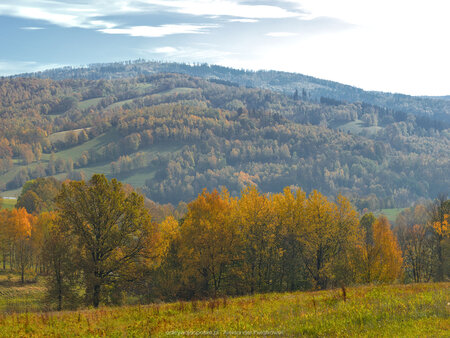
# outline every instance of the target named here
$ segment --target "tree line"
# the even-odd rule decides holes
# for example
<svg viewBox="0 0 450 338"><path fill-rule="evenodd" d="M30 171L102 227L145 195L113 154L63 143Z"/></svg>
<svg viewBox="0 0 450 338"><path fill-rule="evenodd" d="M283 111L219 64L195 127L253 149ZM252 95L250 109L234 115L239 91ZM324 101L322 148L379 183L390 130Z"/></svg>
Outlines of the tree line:
<svg viewBox="0 0 450 338"><path fill-rule="evenodd" d="M28 183L15 209L0 211L0 246L3 270L18 271L24 283L29 272L47 279L47 301L58 309L77 307L83 303L96 307L100 304L119 304L128 296L136 297L142 302L161 300L190 299L280 291L321 289L368 283L412 282L448 280L449 227L450 201L442 198L427 207L419 206L400 215L398 224L393 230L385 216L376 217L370 213L359 215L346 197L339 195L331 200L317 191L307 194L300 189L286 187L281 193L271 194L261 193L254 185L244 188L239 197L234 197L225 189L202 192L184 208L171 209L146 202L143 196L114 179L108 180L104 175L95 175L88 181L66 181L62 183L45 179ZM27 201L37 190L40 200L35 209ZM159 214L159 215L153 221L151 213Z"/></svg>

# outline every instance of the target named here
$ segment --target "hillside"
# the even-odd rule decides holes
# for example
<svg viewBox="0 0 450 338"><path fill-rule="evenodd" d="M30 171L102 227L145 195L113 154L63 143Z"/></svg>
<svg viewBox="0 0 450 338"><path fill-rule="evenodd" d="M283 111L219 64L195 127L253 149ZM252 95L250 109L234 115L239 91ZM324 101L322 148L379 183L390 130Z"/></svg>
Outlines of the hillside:
<svg viewBox="0 0 450 338"><path fill-rule="evenodd" d="M69 79L89 79L93 80L127 78L158 73L181 73L204 78L217 80L222 83L235 84L248 87L262 88L280 92L291 95L297 90L302 94L317 101L322 97L331 98L335 100L351 102L362 102L390 109L450 122L450 103L448 96L440 97L417 97L408 95L371 91L365 91L359 88L296 73L291 73L276 71L250 71L234 69L215 65L201 64L194 65L175 63L153 62L138 60L137 61L97 64L82 68L76 68L68 67L27 74L21 74L20 76L43 78L48 78L56 80Z"/></svg>
<svg viewBox="0 0 450 338"><path fill-rule="evenodd" d="M221 298L214 300L157 304L143 306L105 307L95 310L87 310L70 312L3 315L0 320L1 326L0 337L25 336L75 336L117 336L130 335L138 337L150 336L193 335L229 335L322 336L365 336L390 337L394 331L396 336L445 336L450 329L448 297L449 283L436 283L434 284L422 284L354 287L347 290L347 302L343 301L340 291L334 290L311 292L280 293L264 294L234 298Z"/></svg>
<svg viewBox="0 0 450 338"><path fill-rule="evenodd" d="M299 186L308 192L316 188L331 196L340 192L352 198L359 208L383 208L404 207L421 198L432 198L449 187L450 135L447 123L364 103L346 103L328 98L317 102L301 95L294 97L263 89L241 87L225 81L207 80L186 75L161 73L126 79L104 80L57 80L29 78L0 79L0 186L3 196L17 196L22 185L29 179L45 176L78 179L100 172L138 187L150 198L161 203L192 200L204 188L211 189L225 185L234 196L246 185L255 184L264 192L276 192L286 185ZM118 68L135 66L119 64ZM83 71L96 73L94 68Z"/></svg>

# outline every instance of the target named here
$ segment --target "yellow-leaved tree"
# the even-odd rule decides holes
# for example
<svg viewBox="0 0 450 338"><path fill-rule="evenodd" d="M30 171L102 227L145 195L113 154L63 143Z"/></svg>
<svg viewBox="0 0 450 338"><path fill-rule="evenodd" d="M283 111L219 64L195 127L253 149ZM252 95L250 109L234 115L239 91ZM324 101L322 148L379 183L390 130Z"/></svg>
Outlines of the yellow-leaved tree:
<svg viewBox="0 0 450 338"><path fill-rule="evenodd" d="M396 238L390 228L389 222L385 216L381 216L376 219L372 214L365 214L360 222L363 226L364 240L363 244L359 247L360 259L358 280L366 283L377 282L391 282L399 278L402 273L402 266L403 262L402 253Z"/></svg>
<svg viewBox="0 0 450 338"><path fill-rule="evenodd" d="M278 261L282 254L280 249L276 242L277 236L277 224L274 215L273 204L267 196L259 193L255 186L250 186L243 190L242 196L238 202L236 220L242 233L243 243L242 251L243 257L241 269L242 278L241 292L269 291L273 286L272 282L275 274L274 267Z"/></svg>
<svg viewBox="0 0 450 338"><path fill-rule="evenodd" d="M302 258L309 274L317 288L326 288L332 272L332 262L337 252L336 239L338 235L338 229L336 225L335 215L337 211L336 205L328 201L329 200L315 189L309 196L306 205L305 211L306 221L299 236L299 240L302 245Z"/></svg>
<svg viewBox="0 0 450 338"><path fill-rule="evenodd" d="M362 243L362 236L359 224L359 215L350 203L348 199L339 194L336 200L337 213L335 215L335 225L337 229L335 240L336 253L332 261L332 282L340 286L343 290L345 299L345 286L356 280L358 253L356 248Z"/></svg>
<svg viewBox="0 0 450 338"><path fill-rule="evenodd" d="M306 268L312 280L315 287L323 289L330 285L339 285L343 287L354 280L355 270L355 248L360 241L358 215L347 199L339 194L336 203L330 202L325 196L314 190L309 196L306 202L305 213L306 219L299 236L299 240L302 245L302 257Z"/></svg>
<svg viewBox="0 0 450 338"><path fill-rule="evenodd" d="M276 281L278 290L294 290L307 287L304 275L306 274L301 256L302 252L301 244L299 238L302 229L305 225L305 210L306 194L300 189L296 190L294 194L290 187L286 187L283 191L283 193L275 194L272 199L278 236L277 241L281 249L280 263L278 268Z"/></svg>
<svg viewBox="0 0 450 338"><path fill-rule="evenodd" d="M238 258L236 249L239 244L239 230L236 223L231 219L235 202L225 190L220 193L215 190L210 193L205 190L195 200L188 204L188 211L180 230L180 243L179 256L181 260L184 274L183 279L186 284L196 285L192 291L195 295L204 296L216 296L226 282L231 273L230 269Z"/></svg>
<svg viewBox="0 0 450 338"><path fill-rule="evenodd" d="M35 220L35 217L27 212L25 208L20 208L18 209L13 209L11 213L10 221L12 225L14 233L14 251L15 263L19 270L21 274L21 282L24 283L24 274L27 268L31 266L32 262L32 246L31 237L33 224Z"/></svg>

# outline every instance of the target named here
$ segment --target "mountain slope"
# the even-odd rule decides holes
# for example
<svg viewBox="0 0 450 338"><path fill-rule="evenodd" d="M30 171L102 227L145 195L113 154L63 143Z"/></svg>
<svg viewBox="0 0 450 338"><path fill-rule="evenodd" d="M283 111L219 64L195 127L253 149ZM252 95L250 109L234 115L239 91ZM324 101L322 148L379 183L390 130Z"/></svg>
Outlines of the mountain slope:
<svg viewBox="0 0 450 338"><path fill-rule="evenodd" d="M248 71L207 64L192 65L176 63L150 62L138 60L134 61L92 65L82 68L73 68L69 67L28 74L21 74L21 76L44 78L50 78L55 80L68 79L108 79L127 78L164 72L186 74L199 77L217 79L225 84L230 82L243 86L262 88L287 93L291 96L297 89L301 94L305 89L305 94L310 98L318 100L322 97L331 98L337 100L351 102L362 102L387 108L445 121L450 123L450 102L447 97L421 97L372 91L365 91L361 89L331 81L324 80L300 74L275 71Z"/></svg>
<svg viewBox="0 0 450 338"><path fill-rule="evenodd" d="M224 185L235 195L247 184L256 184L262 191L275 192L287 185L299 186L308 191L316 189L333 196L340 192L353 198L360 208L405 206L420 198L431 198L450 186L448 168L450 160L450 135L444 123L436 124L431 120L366 104L347 104L326 100L321 103L292 98L272 91L221 84L216 81L175 74L154 74L131 79L95 80L4 79L0 81L0 180L5 196L9 196L30 178L53 175L61 179L68 178L79 179L99 171L139 187L154 201L174 203L191 200L204 188L213 189Z"/></svg>

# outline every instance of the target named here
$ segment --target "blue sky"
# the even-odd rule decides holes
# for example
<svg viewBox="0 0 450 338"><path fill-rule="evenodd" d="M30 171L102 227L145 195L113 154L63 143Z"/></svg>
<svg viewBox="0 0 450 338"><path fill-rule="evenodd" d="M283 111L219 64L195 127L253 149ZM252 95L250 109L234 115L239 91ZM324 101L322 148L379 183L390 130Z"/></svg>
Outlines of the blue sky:
<svg viewBox="0 0 450 338"><path fill-rule="evenodd" d="M192 62L205 62L247 69L272 69L297 72L353 85L370 90L380 90L419 95L450 95L449 38L450 31L449 8L447 0L338 0L282 0L276 1L201 0L1 0L0 8L0 76L69 65L78 66L92 63L141 59Z"/></svg>

